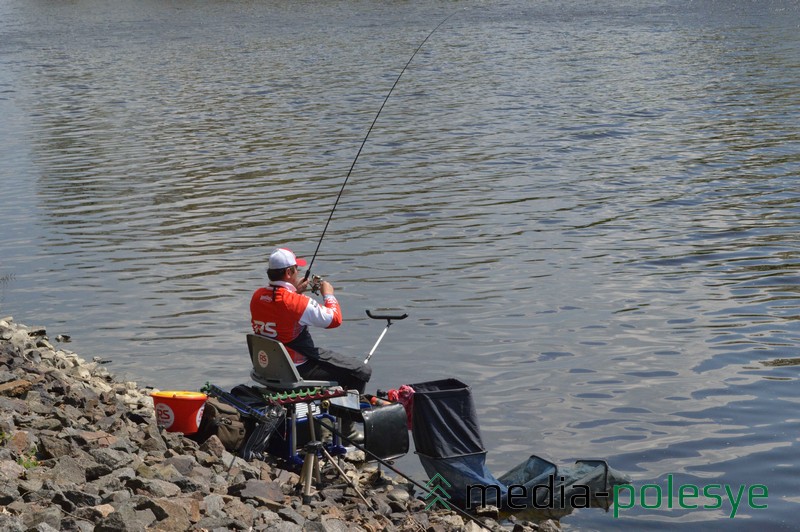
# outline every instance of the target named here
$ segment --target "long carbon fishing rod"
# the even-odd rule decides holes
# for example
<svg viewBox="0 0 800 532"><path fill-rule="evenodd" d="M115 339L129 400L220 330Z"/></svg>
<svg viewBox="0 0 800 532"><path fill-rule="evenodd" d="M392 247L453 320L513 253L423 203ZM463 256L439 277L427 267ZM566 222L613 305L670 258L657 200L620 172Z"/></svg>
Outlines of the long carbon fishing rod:
<svg viewBox="0 0 800 532"><path fill-rule="evenodd" d="M335 210L339 202L346 185L371 132L388 100L403 74L411 63L416 55L435 32L450 18L456 14L454 12L441 21L425 38L419 45L413 53L397 77L385 98L367 132L348 171L345 179L338 194L315 250L305 274L305 280L309 278L312 267L333 216Z"/></svg>

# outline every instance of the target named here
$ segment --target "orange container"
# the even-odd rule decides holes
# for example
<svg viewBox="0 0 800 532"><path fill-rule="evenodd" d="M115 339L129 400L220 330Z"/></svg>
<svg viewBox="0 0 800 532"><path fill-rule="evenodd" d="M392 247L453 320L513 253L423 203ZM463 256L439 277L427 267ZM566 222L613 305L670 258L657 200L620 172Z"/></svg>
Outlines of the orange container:
<svg viewBox="0 0 800 532"><path fill-rule="evenodd" d="M180 432L186 434L197 433L207 397L204 393L184 391L162 391L150 393L154 402L157 424L169 432Z"/></svg>

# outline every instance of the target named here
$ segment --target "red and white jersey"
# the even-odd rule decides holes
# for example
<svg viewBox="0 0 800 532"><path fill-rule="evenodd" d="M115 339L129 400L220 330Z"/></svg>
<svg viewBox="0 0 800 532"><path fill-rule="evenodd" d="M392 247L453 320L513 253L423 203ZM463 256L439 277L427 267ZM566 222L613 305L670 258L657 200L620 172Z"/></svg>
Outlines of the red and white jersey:
<svg viewBox="0 0 800 532"><path fill-rule="evenodd" d="M326 296L322 305L310 297L297 293L296 288L290 282L276 281L267 286L257 289L252 297L250 305L252 326L255 333L277 340L285 344L295 339L308 326L327 328L337 328L342 322L341 310L337 300L333 295ZM287 350L296 364L301 364L306 361L306 357L287 346Z"/></svg>

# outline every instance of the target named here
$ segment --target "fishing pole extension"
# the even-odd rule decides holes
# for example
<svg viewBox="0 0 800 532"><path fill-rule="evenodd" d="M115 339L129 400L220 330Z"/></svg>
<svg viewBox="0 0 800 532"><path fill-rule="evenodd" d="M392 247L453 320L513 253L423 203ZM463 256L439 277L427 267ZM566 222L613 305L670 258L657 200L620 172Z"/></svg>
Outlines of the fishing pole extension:
<svg viewBox="0 0 800 532"><path fill-rule="evenodd" d="M403 74L411 63L416 55L435 32L450 18L456 14L455 12L449 15L438 24L425 38L419 45L413 53L397 77L387 94L368 130L360 146L337 196L317 245L306 272L305 279L308 279L315 259L337 206L347 183L367 140L388 100Z"/></svg>

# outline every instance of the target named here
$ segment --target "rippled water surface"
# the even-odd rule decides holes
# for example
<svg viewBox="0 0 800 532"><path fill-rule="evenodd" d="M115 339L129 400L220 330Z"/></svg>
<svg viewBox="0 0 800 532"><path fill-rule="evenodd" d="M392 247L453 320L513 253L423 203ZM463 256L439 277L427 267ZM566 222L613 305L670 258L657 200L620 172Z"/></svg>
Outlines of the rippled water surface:
<svg viewBox="0 0 800 532"><path fill-rule="evenodd" d="M0 220L0 313L75 338L68 348L85 357L107 357L118 374L159 388L197 389L208 380L225 387L248 381L246 345L249 295L264 280L267 252L280 243L311 256L357 150L384 97L413 51L439 21L454 13L415 57L383 110L343 193L313 267L336 285L346 316L345 327L315 335L318 343L347 352L368 352L384 325L367 319L363 309L406 310L411 318L392 327L374 357L374 388L452 376L471 384L491 468L498 476L534 452L564 464L576 458L605 458L640 484L677 484L768 485L768 509L710 510L628 510L617 520L600 510L580 510L562 521L573 529L796 529L798 505L798 366L800 362L800 4L796 1L748 1L335 2L69 2L0 0ZM402 467L422 479L418 462L408 456Z"/></svg>

